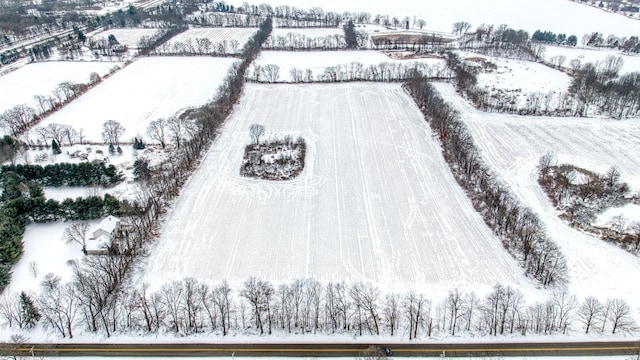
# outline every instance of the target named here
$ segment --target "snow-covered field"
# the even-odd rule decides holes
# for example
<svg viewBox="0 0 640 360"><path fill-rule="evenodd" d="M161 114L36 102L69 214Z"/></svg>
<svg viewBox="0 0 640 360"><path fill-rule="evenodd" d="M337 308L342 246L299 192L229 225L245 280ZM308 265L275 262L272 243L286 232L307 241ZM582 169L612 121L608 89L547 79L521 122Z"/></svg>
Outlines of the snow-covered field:
<svg viewBox="0 0 640 360"><path fill-rule="evenodd" d="M560 247L568 261L570 291L580 297L597 294L624 298L633 306L636 317L640 314L640 289L632 279L640 278L640 258L570 227L558 217L556 211L537 181L537 165L540 157L548 152L554 154L559 163L570 163L586 169L603 173L610 167L615 165L619 168L622 180L628 182L636 192L640 187L640 158L636 155L640 145L640 120L618 121L600 119L527 117L492 113L484 113L476 110L456 93L450 84L438 84L438 88L445 99L455 105L460 111L482 153L484 160L512 190L522 202L535 211L546 225L548 234Z"/></svg>
<svg viewBox="0 0 640 360"><path fill-rule="evenodd" d="M569 67L569 62L573 59L577 59L583 64L588 62L595 63L599 61L601 62L605 60L607 56L621 56L623 60L623 66L620 72L622 74L632 72L640 71L640 54L630 55L624 54L618 51L607 49L585 48L557 46L545 46L545 58L548 62L553 57L563 55L566 59L562 66Z"/></svg>
<svg viewBox="0 0 640 360"><path fill-rule="evenodd" d="M407 60L395 60L378 51L325 51L303 52L269 51L262 51L259 56L253 64L259 66L263 66L271 64L276 65L280 68L279 72L280 76L279 81L284 82L290 82L292 79L290 71L294 68L304 71L307 69L311 69L314 79L324 73L325 69L329 67L348 65L355 62L361 63L365 68L383 63L394 63L411 65L412 63L419 62L427 65L432 68L434 73L446 71L446 65L442 59L431 58L427 58Z"/></svg>
<svg viewBox="0 0 640 360"><path fill-rule="evenodd" d="M2 94L0 97L0 113L18 104L27 104L37 110L38 103L34 99L34 95L52 96L52 91L59 84L63 82L68 81L79 83L88 83L91 72L96 72L102 76L108 73L113 68L123 64L115 62L69 62L65 61L53 62L45 62L33 63L0 77L0 89L2 89Z"/></svg>
<svg viewBox="0 0 640 360"><path fill-rule="evenodd" d="M114 35L116 39L120 44L129 48L137 48L139 42L142 37L151 37L155 35L159 32L159 29L147 29L143 28L139 29L133 28L128 29L111 29L103 31L91 36L93 38L96 40L107 40L110 35Z"/></svg>
<svg viewBox="0 0 640 360"><path fill-rule="evenodd" d="M209 281L227 279L236 286L253 275L277 283L311 276L320 281L372 281L384 292L412 288L440 295L455 287L483 293L496 283L516 285L526 290L531 288L522 271L474 210L467 196L457 184L442 157L439 146L412 100L398 84L351 83L327 85L247 85L243 97L200 166L186 185L175 205L168 213L156 246L148 260L141 280L157 286L174 279L190 277ZM305 169L297 179L286 182L270 182L239 177L244 147L250 140L248 129L252 123L264 124L268 134L304 136L308 149Z"/></svg>
<svg viewBox="0 0 640 360"><path fill-rule="evenodd" d="M211 100L231 65L238 60L230 58L192 57L150 57L139 59L68 105L64 108L43 120L39 126L45 126L51 123L67 124L72 126L79 132L81 128L87 141L101 141L102 125L107 120L117 120L127 129L121 141L129 141L138 134L146 138L146 129L149 122L161 117L170 117L180 110L188 107L201 105Z"/></svg>
<svg viewBox="0 0 640 360"><path fill-rule="evenodd" d="M477 75L478 82L478 86L483 87L491 93L509 93L515 96L519 101L521 108L531 93L536 92L547 94L548 93L566 93L571 82L571 78L565 73L536 62L516 60L501 58L489 58L467 53L464 56L468 58L482 58L498 67L494 70L484 71Z"/></svg>
<svg viewBox="0 0 640 360"><path fill-rule="evenodd" d="M157 51L161 51L165 48L172 51L183 45L192 46L194 49L194 53L204 52L205 53L212 51L224 41L226 49L225 53L240 53L246 43L256 32L258 28L228 28L196 28L190 29L177 35L172 38ZM197 39L209 39L211 42L209 51L199 51ZM236 45L233 48L232 44Z"/></svg>
<svg viewBox="0 0 640 360"><path fill-rule="evenodd" d="M424 29L451 32L453 22L464 21L471 23L474 29L481 24L494 25L506 24L514 28L527 30L531 34L537 29L553 31L557 33L576 34L579 38L585 33L599 32L607 35L612 33L621 36L636 36L640 31L640 22L620 15L605 12L595 8L567 0L489 0L485 1L471 0L432 1L425 2L369 0L325 0L320 3L316 0L267 0L262 1L273 6L290 5L305 9L319 6L326 11L336 11L368 12L372 14L385 14L403 19L405 16L423 18L427 23ZM245 0L230 0L226 3L240 6Z"/></svg>
<svg viewBox="0 0 640 360"><path fill-rule="evenodd" d="M290 34L297 36L304 36L312 38L332 36L338 35L339 36L344 36L344 30L340 28L274 28L271 33L270 37L287 36Z"/></svg>

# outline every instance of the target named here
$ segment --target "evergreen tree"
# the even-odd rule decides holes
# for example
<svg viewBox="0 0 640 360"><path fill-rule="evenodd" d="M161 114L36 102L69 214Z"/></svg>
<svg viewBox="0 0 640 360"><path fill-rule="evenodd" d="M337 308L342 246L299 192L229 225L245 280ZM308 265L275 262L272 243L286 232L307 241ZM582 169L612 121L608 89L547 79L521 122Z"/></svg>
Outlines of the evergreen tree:
<svg viewBox="0 0 640 360"><path fill-rule="evenodd" d="M137 137L134 138L133 148L137 150L141 150L145 148L145 145L142 139Z"/></svg>
<svg viewBox="0 0 640 360"><path fill-rule="evenodd" d="M21 316L24 321L22 326L27 329L33 328L41 318L41 314L35 305L31 297L23 291L22 291L19 298L20 298Z"/></svg>
<svg viewBox="0 0 640 360"><path fill-rule="evenodd" d="M61 150L59 145L55 139L53 139L51 145L52 149L52 153L55 155L61 154L62 151Z"/></svg>

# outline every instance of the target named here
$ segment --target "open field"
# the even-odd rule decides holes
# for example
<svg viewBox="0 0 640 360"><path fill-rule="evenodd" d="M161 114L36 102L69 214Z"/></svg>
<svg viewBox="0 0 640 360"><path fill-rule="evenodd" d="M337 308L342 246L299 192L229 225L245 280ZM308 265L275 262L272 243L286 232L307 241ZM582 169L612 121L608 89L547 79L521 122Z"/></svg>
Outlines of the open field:
<svg viewBox="0 0 640 360"><path fill-rule="evenodd" d="M620 249L570 227L558 218L556 211L544 191L537 183L537 165L540 157L549 152L555 155L559 163L570 163L586 169L603 173L610 167L615 165L619 168L622 180L627 181L634 191L640 190L640 160L637 156L637 151L640 147L640 122L636 120L618 121L600 119L531 117L479 112L459 96L450 84L438 84L438 88L445 99L455 105L461 113L482 153L483 159L510 187L519 200L536 212L545 224L549 235L561 248L568 261L569 271L569 291L580 297L597 294L603 296L624 298L632 305L635 317L640 313L640 290L634 282L640 275L640 259Z"/></svg>
<svg viewBox="0 0 640 360"><path fill-rule="evenodd" d="M116 39L121 45L126 46L131 49L133 48L137 48L139 42L142 37L151 37L155 35L159 32L159 29L146 29L111 29L103 31L91 36L94 40L107 40L109 35L114 35Z"/></svg>
<svg viewBox="0 0 640 360"><path fill-rule="evenodd" d="M553 56L563 55L566 59L563 65L565 67L569 67L569 62L573 59L577 59L583 64L588 62L595 63L599 61L603 62L607 56L621 56L623 60L623 66L620 72L622 74L630 72L640 71L640 55L627 55L615 50L607 49L587 48L556 46L545 46L545 58L548 62Z"/></svg>
<svg viewBox="0 0 640 360"><path fill-rule="evenodd" d="M96 72L102 76L108 73L113 67L122 65L121 63L107 62L65 62L67 61L55 62L47 62L33 63L0 77L0 89L2 89L2 96L0 96L0 113L18 104L27 104L37 110L38 103L34 99L34 95L52 96L52 91L56 86L62 82L69 81L79 83L88 83L91 72Z"/></svg>
<svg viewBox="0 0 640 360"><path fill-rule="evenodd" d="M619 36L636 36L640 31L640 21L620 15L605 12L595 8L567 0L541 0L537 1L491 0L484 1L470 0L433 1L418 3L408 1L358 0L347 1L341 0L325 0L320 4L315 0L298 0L293 4L288 0L266 0L265 2L273 6L290 5L305 9L320 6L326 11L335 11L341 13L345 11L368 12L372 14L385 14L402 19L406 16L426 19L426 30L451 32L453 22L464 21L471 23L474 29L481 24L494 25L506 24L514 28L527 30L531 34L537 29L553 31L557 33L576 34L579 38L585 33L599 32L607 35L613 33ZM229 0L226 2L239 7L245 0Z"/></svg>
<svg viewBox="0 0 640 360"><path fill-rule="evenodd" d="M479 87L486 89L489 93L501 96L508 94L518 101L518 107L525 107L526 101L532 93L554 94L566 93L571 83L571 77L560 71L536 62L482 56L471 53L463 53L463 58L472 59L482 59L496 66L496 69L486 69L478 74L477 78ZM475 61L471 63L481 63Z"/></svg>
<svg viewBox="0 0 640 360"><path fill-rule="evenodd" d="M466 195L456 183L441 155L439 146L413 102L398 84L349 83L326 85L247 85L243 97L200 166L186 185L175 205L169 212L156 247L149 258L141 280L157 286L172 280L190 277L208 281L228 280L236 285L253 275L275 283L308 276L323 281L372 281L385 292L410 288L426 289L431 293L457 287L482 293L498 282L526 288L530 282L521 275L522 271L475 211ZM297 179L286 182L272 182L241 178L239 172L244 147L250 140L248 130L252 123L264 124L268 134L303 136L307 144L306 168Z"/></svg>
<svg viewBox="0 0 640 360"><path fill-rule="evenodd" d="M426 75L436 76L437 74L448 72L443 59L428 58L405 60L399 60L393 59L378 51L331 51L299 52L273 51L262 51L254 63L253 70L256 64L261 67L271 64L278 66L280 70L279 82L292 82L291 70L295 68L304 71L309 68L312 72L313 78L318 80L328 67L342 66L346 67L355 62L362 64L365 69L372 65L378 65L382 63L387 63L400 64L410 66L416 63L426 64L432 71Z"/></svg>
<svg viewBox="0 0 640 360"><path fill-rule="evenodd" d="M67 124L73 126L78 132L81 128L87 141L101 141L102 124L107 120L117 120L127 129L121 141L129 141L138 134L146 138L146 129L149 122L158 118L172 116L178 111L188 107L201 105L211 100L230 67L237 60L229 58L194 57L150 57L140 59L130 65L57 112L43 120L39 126L45 126L51 123Z"/></svg>
<svg viewBox="0 0 640 360"><path fill-rule="evenodd" d="M161 53L173 52L202 53L213 53L211 52L236 54L240 53L248 40L254 35L257 30L256 28L192 28L175 36L156 50ZM207 49L198 44L198 39L206 39L210 40L209 48ZM224 51L217 51L222 45L224 46Z"/></svg>

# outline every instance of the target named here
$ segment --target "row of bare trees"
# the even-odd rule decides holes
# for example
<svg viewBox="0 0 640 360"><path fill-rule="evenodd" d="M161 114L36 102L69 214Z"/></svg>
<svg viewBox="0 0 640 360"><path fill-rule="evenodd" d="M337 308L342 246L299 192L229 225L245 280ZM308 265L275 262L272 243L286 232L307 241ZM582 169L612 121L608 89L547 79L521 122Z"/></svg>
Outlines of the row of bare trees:
<svg viewBox="0 0 640 360"><path fill-rule="evenodd" d="M225 55L232 55L237 54L242 50L239 46L239 41L235 39L228 40L213 41L208 38L196 38L192 41L191 39L187 39L181 42L167 42L155 48L151 53L154 55L216 55L220 56Z"/></svg>
<svg viewBox="0 0 640 360"><path fill-rule="evenodd" d="M290 77L287 82L299 83L322 82L370 81L390 82L395 81L404 81L418 74L425 77L439 79L447 79L452 76L452 72L443 64L435 64L431 65L427 63L414 61L415 62L384 62L367 66L361 63L357 62L326 67L322 73L314 74L310 68L305 69L295 68L290 69ZM247 75L247 79L251 81L258 82L274 83L283 81L280 77L280 67L273 64L259 65L254 63Z"/></svg>
<svg viewBox="0 0 640 360"><path fill-rule="evenodd" d="M101 81L100 75L92 71L88 84L77 83L69 81L62 82L54 88L49 96L41 95L35 95L33 99L37 102L38 108L36 109L26 104L18 104L0 114L0 126L6 133L18 138L38 122L41 118L65 105L88 90L88 89Z"/></svg>
<svg viewBox="0 0 640 360"><path fill-rule="evenodd" d="M264 334L352 334L356 336L386 334L414 339L434 336L468 334L483 336L542 334L599 333L634 333L637 329L630 306L622 299L610 298L603 301L589 295L580 302L576 296L557 290L548 299L528 304L522 293L513 287L497 284L484 295L453 289L438 301L415 291L383 293L373 284L360 282L349 284L343 282L322 284L314 279L298 279L288 283L274 284L255 277L248 278L238 290L225 281L211 285L192 278L166 283L152 291L147 283L132 289L123 286L124 275L129 265L126 257L99 257L87 258L84 264L72 263L74 280L65 284L55 275L47 274L42 282L39 296L7 293L0 298L0 318L10 327L31 328L40 320L43 326L61 337L73 337L75 333L87 331L106 335L140 333L174 333L184 335L210 332L224 336L234 333ZM23 305L26 299L31 300L30 317Z"/></svg>
<svg viewBox="0 0 640 360"><path fill-rule="evenodd" d="M484 163L469 131L456 110L443 99L433 85L425 78L417 77L407 82L406 87L413 97L416 103L428 120L433 131L440 139L444 157L449 164L456 179L468 193L474 206L483 217L486 223L502 240L504 246L520 263L527 275L537 280L544 286L561 284L566 280L567 272L566 260L558 247L548 237L543 224L535 213L518 202L510 192L508 187L496 179Z"/></svg>

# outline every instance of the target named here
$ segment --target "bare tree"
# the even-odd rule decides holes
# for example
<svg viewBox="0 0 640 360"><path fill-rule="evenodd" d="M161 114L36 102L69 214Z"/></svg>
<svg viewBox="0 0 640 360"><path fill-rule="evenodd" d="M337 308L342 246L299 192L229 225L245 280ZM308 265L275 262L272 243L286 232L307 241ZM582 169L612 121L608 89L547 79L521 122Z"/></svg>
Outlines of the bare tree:
<svg viewBox="0 0 640 360"><path fill-rule="evenodd" d="M601 302L595 297L590 296L585 298L581 305L577 308L576 315L578 321L584 324L585 328L585 333L589 333L592 327L598 326L598 321L600 321L603 314L603 306Z"/></svg>
<svg viewBox="0 0 640 360"><path fill-rule="evenodd" d="M609 317L609 321L611 324L611 330L612 334L615 334L617 330L630 332L635 329L635 325L631 311L631 309L626 301L622 299L609 299L607 302L607 307L610 307Z"/></svg>
<svg viewBox="0 0 640 360"><path fill-rule="evenodd" d="M82 250L85 255L87 254L86 242L88 239L89 222L85 221L80 221L72 224L65 229L63 236L67 244L76 243L82 246Z"/></svg>
<svg viewBox="0 0 640 360"><path fill-rule="evenodd" d="M396 293L386 294L385 298L383 310L387 324L390 330L390 335L393 336L398 328L400 324L400 307L401 299L399 294Z"/></svg>
<svg viewBox="0 0 640 360"><path fill-rule="evenodd" d="M176 145L177 148L180 148L181 142L185 134L185 127L183 122L180 118L172 117L167 120L167 128L169 136Z"/></svg>
<svg viewBox="0 0 640 360"><path fill-rule="evenodd" d="M252 124L250 127L250 135L252 138L255 145L259 144L260 135L261 137L264 133L265 129L263 125L257 124Z"/></svg>
<svg viewBox="0 0 640 360"><path fill-rule="evenodd" d="M167 120L163 118L159 118L150 122L148 126L146 131L148 136L153 140L159 141L164 150L166 146Z"/></svg>
<svg viewBox="0 0 640 360"><path fill-rule="evenodd" d="M102 137L104 142L113 145L118 146L120 137L124 134L125 130L121 123L114 120L108 120L103 124L103 128Z"/></svg>
<svg viewBox="0 0 640 360"><path fill-rule="evenodd" d="M19 104L7 110L0 115L0 128L4 129L8 133L16 137L18 136L28 129L35 116L35 112L32 108L25 104Z"/></svg>
<svg viewBox="0 0 640 360"><path fill-rule="evenodd" d="M37 302L45 322L45 326L54 330L64 337L73 338L73 326L75 321L78 308L78 303L73 284L68 283L62 284L59 276L49 273L45 277L41 284L41 292Z"/></svg>
<svg viewBox="0 0 640 360"><path fill-rule="evenodd" d="M264 335L264 312L269 311L270 307L269 301L271 296L273 293L273 286L267 282L258 279L253 276L245 281L244 286L240 294L249 301L253 309L253 314L256 328L260 329L260 333Z"/></svg>

